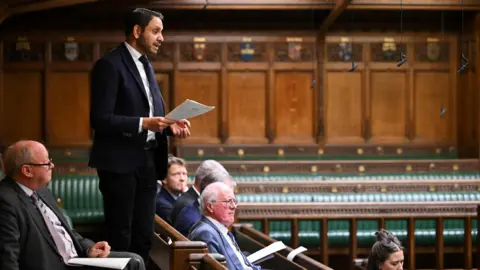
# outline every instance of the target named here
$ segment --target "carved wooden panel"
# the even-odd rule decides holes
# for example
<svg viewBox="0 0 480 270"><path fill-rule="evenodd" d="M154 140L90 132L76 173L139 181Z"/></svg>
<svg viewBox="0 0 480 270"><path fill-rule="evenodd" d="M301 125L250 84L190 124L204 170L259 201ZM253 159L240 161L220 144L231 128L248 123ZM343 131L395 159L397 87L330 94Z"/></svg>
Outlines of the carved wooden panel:
<svg viewBox="0 0 480 270"><path fill-rule="evenodd" d="M406 85L408 85L407 75L403 72L371 72L371 79L371 139L376 142L381 143L404 143L406 133L407 99L407 91Z"/></svg>
<svg viewBox="0 0 480 270"><path fill-rule="evenodd" d="M11 42L4 42L4 62L39 62L44 61L45 53L45 44L41 42L33 42L26 39L21 41Z"/></svg>
<svg viewBox="0 0 480 270"><path fill-rule="evenodd" d="M51 145L66 145L89 144L91 137L91 131L89 121L90 98L89 73L85 72L56 72L50 74L46 92L46 140Z"/></svg>
<svg viewBox="0 0 480 270"><path fill-rule="evenodd" d="M170 42L165 42L167 43L162 43L162 44L158 51L157 55L149 56L152 62L160 61L161 62L173 62L174 60L174 52L175 44Z"/></svg>
<svg viewBox="0 0 480 270"><path fill-rule="evenodd" d="M276 130L276 142L295 143L313 143L313 91L310 87L312 78L311 72L281 72L276 74L275 93Z"/></svg>
<svg viewBox="0 0 480 270"><path fill-rule="evenodd" d="M219 125L219 74L215 72L179 72L175 80L176 89L175 90L175 101L174 108L188 99L194 100L196 101L209 106L215 106L215 109L203 115L190 119L192 136L185 140L179 140L178 143L218 143Z"/></svg>
<svg viewBox="0 0 480 270"><path fill-rule="evenodd" d="M400 42L387 42L383 43L371 43L371 60L375 62L395 62L400 60L400 52L407 54L407 47L405 43L401 44Z"/></svg>
<svg viewBox="0 0 480 270"><path fill-rule="evenodd" d="M454 133L455 129L453 125L455 114L452 101L450 75L446 72L415 72L415 82L415 134L416 140L425 141L432 143L453 143Z"/></svg>
<svg viewBox="0 0 480 270"><path fill-rule="evenodd" d="M244 62L242 61L251 62L264 62L268 61L267 49L267 44L265 43L245 42L247 43L227 43L227 57L228 61L233 62Z"/></svg>
<svg viewBox="0 0 480 270"><path fill-rule="evenodd" d="M288 43L274 43L275 51L275 61L282 62L309 61L313 61L315 57L314 53L314 49L315 43L293 42Z"/></svg>
<svg viewBox="0 0 480 270"><path fill-rule="evenodd" d="M38 72L19 71L9 72L4 71L3 76L4 85L3 90L3 98L0 102L3 102L3 111L0 119L0 123L2 134L2 142L9 143L22 139L42 140L42 100L41 96L42 86L42 74Z"/></svg>
<svg viewBox="0 0 480 270"><path fill-rule="evenodd" d="M180 62L221 62L221 43L180 43Z"/></svg>
<svg viewBox="0 0 480 270"><path fill-rule="evenodd" d="M363 45L355 43L354 42L353 47L351 43L341 43L337 44L329 43L327 46L327 60L330 62L335 62L352 61L352 59L359 62L363 61Z"/></svg>
<svg viewBox="0 0 480 270"><path fill-rule="evenodd" d="M363 143L362 134L362 74L358 72L353 73L335 72L328 72L326 78L325 99L324 103L325 113L325 121L326 141L329 143Z"/></svg>
<svg viewBox="0 0 480 270"><path fill-rule="evenodd" d="M232 72L228 74L228 125L229 143L263 143L267 142L265 135L266 117L266 74L263 72Z"/></svg>
<svg viewBox="0 0 480 270"><path fill-rule="evenodd" d="M93 43L81 43L53 42L52 45L52 61L56 62L57 61L63 61L61 62L68 61L93 61Z"/></svg>
<svg viewBox="0 0 480 270"><path fill-rule="evenodd" d="M429 62L449 62L450 47L448 42L428 42L424 43L415 43L415 53L416 61Z"/></svg>

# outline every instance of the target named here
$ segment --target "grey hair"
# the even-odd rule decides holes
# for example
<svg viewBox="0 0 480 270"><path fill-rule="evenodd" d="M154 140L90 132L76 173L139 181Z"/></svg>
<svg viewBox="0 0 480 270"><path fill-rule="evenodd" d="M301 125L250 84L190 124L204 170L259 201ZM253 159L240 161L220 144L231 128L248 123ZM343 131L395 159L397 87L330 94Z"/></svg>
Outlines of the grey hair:
<svg viewBox="0 0 480 270"><path fill-rule="evenodd" d="M5 176L13 177L21 171L22 165L33 162L34 153L29 145L25 143L20 142L19 144L15 144L8 147L5 152L3 158L5 170ZM15 146L18 145L18 148Z"/></svg>
<svg viewBox="0 0 480 270"><path fill-rule="evenodd" d="M214 170L205 176L200 185L200 193L202 193L208 185L209 185L216 182L224 182L232 181L232 179L229 173L225 170Z"/></svg>
<svg viewBox="0 0 480 270"><path fill-rule="evenodd" d="M231 188L226 184L222 182L215 182L205 188L201 194L200 199L200 210L202 214L205 214L207 203L212 203L216 201L220 192L224 190L227 190Z"/></svg>
<svg viewBox="0 0 480 270"><path fill-rule="evenodd" d="M404 248L398 239L392 233L382 229L382 230L376 232L377 242L373 246L371 251L369 255L366 270L378 270L380 265L385 262L392 253L399 251L404 249Z"/></svg>
<svg viewBox="0 0 480 270"><path fill-rule="evenodd" d="M228 173L224 167L218 162L214 160L204 160L199 166L196 171L195 176L195 184L199 185L205 177L213 172L213 171L218 170L222 170Z"/></svg>

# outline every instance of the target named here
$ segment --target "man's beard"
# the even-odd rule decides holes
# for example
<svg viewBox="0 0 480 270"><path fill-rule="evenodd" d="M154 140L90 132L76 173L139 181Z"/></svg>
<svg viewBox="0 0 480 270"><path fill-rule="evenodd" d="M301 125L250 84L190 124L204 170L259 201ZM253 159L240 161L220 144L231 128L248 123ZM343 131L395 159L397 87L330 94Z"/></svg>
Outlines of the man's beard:
<svg viewBox="0 0 480 270"><path fill-rule="evenodd" d="M138 46L148 55L156 55L156 51L155 53L150 46L148 46L147 42L143 34L142 34L138 40Z"/></svg>

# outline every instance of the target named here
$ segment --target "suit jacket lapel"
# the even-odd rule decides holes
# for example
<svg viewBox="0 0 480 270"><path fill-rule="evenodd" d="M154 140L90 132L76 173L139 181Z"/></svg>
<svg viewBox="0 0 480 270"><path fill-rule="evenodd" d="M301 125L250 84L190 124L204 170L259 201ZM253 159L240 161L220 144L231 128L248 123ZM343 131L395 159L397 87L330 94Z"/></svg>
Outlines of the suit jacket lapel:
<svg viewBox="0 0 480 270"><path fill-rule="evenodd" d="M123 43L119 46L122 50L122 58L127 68L132 74L139 88L137 88L141 91L148 105L148 99L144 85L140 76L140 74L136 65L132 57L125 44Z"/></svg>
<svg viewBox="0 0 480 270"><path fill-rule="evenodd" d="M204 216L203 215L202 220L203 222L208 224L215 229L215 230L219 235L222 240L222 243L228 256L229 256L231 261L233 262L238 260L237 256L235 255L233 249L232 251L230 245L227 240L222 233L209 219ZM230 251L230 252L227 251L231 250Z"/></svg>
<svg viewBox="0 0 480 270"><path fill-rule="evenodd" d="M27 209L30 215L34 221L37 227L42 235L55 251L60 255L58 252L57 247L54 242L52 237L50 235L49 231L41 214L27 195L14 181L15 180L11 180L14 189L17 193L17 195Z"/></svg>

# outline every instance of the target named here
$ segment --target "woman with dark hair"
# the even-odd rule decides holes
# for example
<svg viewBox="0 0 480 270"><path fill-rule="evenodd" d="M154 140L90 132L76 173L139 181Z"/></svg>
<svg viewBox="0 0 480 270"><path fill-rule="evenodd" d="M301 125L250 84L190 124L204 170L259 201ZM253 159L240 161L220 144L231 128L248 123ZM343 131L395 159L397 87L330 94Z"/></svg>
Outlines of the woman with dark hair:
<svg viewBox="0 0 480 270"><path fill-rule="evenodd" d="M376 233L377 242L373 246L369 256L367 265L366 270L403 270L404 256L403 251L404 247L403 247L398 239L391 233L382 229Z"/></svg>

